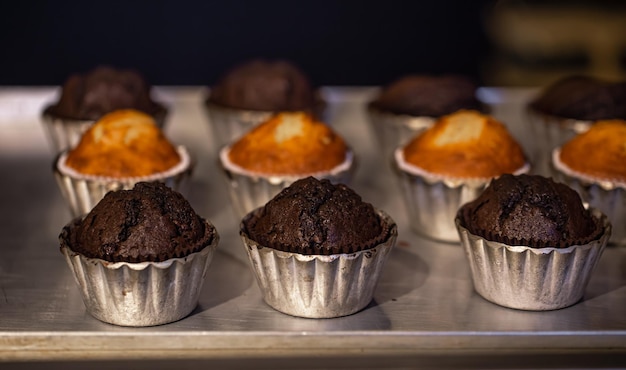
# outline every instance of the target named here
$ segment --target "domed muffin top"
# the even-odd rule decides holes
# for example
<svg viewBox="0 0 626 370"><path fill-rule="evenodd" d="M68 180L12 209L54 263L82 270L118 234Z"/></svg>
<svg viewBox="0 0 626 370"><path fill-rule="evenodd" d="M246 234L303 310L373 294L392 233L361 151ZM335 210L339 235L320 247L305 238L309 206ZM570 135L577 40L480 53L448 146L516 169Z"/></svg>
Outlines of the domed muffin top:
<svg viewBox="0 0 626 370"><path fill-rule="evenodd" d="M599 237L602 231L599 220L593 216L589 210L585 209L578 193L564 184L554 182L552 179L534 175L523 175L515 176L506 174L492 180L490 184L478 198L462 206L457 215L461 225L471 233L492 241L500 242L511 245L522 245L536 248L549 247L566 247L578 244L585 244Z"/></svg>
<svg viewBox="0 0 626 370"><path fill-rule="evenodd" d="M351 253L370 248L387 239L391 225L385 225L371 204L364 202L353 190L342 184L333 184L327 180L318 180L312 177L308 177L295 182L284 189L263 207L245 217L243 225L251 239L263 246L283 251L311 255L325 255L345 253Z"/></svg>
<svg viewBox="0 0 626 370"><path fill-rule="evenodd" d="M216 235L214 227L197 215L187 200L179 193L159 182L140 182L135 185L133 189L108 192L83 220L70 229L69 242L70 249L85 256L113 262L156 262L178 257L183 257L201 250L212 242Z"/></svg>

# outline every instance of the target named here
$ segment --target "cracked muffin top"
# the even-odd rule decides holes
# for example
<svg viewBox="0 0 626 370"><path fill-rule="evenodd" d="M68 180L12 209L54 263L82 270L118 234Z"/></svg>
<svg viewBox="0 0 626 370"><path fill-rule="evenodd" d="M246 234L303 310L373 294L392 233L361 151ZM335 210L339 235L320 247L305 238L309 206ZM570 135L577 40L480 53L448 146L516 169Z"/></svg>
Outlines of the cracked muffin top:
<svg viewBox="0 0 626 370"><path fill-rule="evenodd" d="M151 175L169 170L181 162L181 158L174 145L169 142L152 117L139 111L129 109L116 111L105 115L88 129L83 135L78 145L68 153L65 164L79 173L85 175L89 175L113 177L138 177Z"/></svg>
<svg viewBox="0 0 626 370"><path fill-rule="evenodd" d="M477 199L462 206L458 213L459 223L471 233L492 241L515 245L522 245L535 248L552 247L556 248L587 243L599 237L603 230L599 221L584 206L577 192L564 184L555 182L550 178L534 175L523 175L515 176L506 173L493 181Z"/></svg>
<svg viewBox="0 0 626 370"><path fill-rule="evenodd" d="M264 206L244 219L243 226L250 238L261 245L282 251L310 255L326 255L344 253L352 253L370 248L387 239L390 226L384 223L371 204L362 201L361 197L344 184L333 184L327 180L319 180L313 177L308 177L295 182L284 189Z"/></svg>
<svg viewBox="0 0 626 370"><path fill-rule="evenodd" d="M490 178L506 173L514 173L522 169L526 164L526 159L522 147L509 132L506 126L491 116L472 110L462 110L439 118L433 126L421 132L410 141L402 150L405 162L433 174L458 178Z"/></svg>
<svg viewBox="0 0 626 370"><path fill-rule="evenodd" d="M251 172L268 175L289 175L300 176L304 174L313 174L326 171L330 171L346 161L349 149L342 137L324 123L317 120L311 115L303 112L282 112L261 123L233 144L228 153L228 158L231 163Z"/></svg>
<svg viewBox="0 0 626 370"><path fill-rule="evenodd" d="M97 258L112 262L157 262L176 257L180 258L199 251L211 244L216 235L216 231L214 227L195 213L188 201L179 193L159 182L140 182L135 185L133 189L108 192L105 196L83 220L79 221L70 229L69 246L75 252L91 258Z"/></svg>

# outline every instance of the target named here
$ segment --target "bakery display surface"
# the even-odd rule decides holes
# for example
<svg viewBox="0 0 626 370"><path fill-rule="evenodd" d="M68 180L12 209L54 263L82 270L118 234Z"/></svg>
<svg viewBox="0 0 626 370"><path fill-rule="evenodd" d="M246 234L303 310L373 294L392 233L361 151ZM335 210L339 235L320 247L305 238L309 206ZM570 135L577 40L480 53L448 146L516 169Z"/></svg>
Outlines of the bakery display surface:
<svg viewBox="0 0 626 370"><path fill-rule="evenodd" d="M41 109L55 99L56 88L5 88L0 89L0 168L3 178L0 194L0 356L3 361L80 361L141 361L156 368L179 364L198 366L205 360L225 367L265 365L275 367L304 364L311 368L367 367L372 368L411 367L415 365L470 368L489 366L504 367L524 367L626 367L626 247L610 245L605 248L580 302L560 310L537 312L510 309L488 302L474 291L468 262L460 243L440 243L416 235L411 228L389 157L382 156L366 117L365 107L377 91L373 88L323 88L331 126L351 144L359 163L350 186L366 201L385 211L398 225L397 245L390 251L371 303L357 314L331 319L305 319L282 314L264 303L239 234L240 222L228 199L228 186L218 162L218 152L207 126L202 103L207 91L198 87L157 87L153 93L170 108L165 133L174 141L188 147L196 164L189 186L187 199L199 215L212 223L220 234L220 243L207 274L198 305L188 317L170 324L143 328L120 327L99 321L87 313L71 273L59 248L59 233L72 217L55 183L52 167L55 154L45 135L40 116ZM480 88L480 97L491 105L491 113L505 124L524 146L532 141L523 107L537 90Z"/></svg>

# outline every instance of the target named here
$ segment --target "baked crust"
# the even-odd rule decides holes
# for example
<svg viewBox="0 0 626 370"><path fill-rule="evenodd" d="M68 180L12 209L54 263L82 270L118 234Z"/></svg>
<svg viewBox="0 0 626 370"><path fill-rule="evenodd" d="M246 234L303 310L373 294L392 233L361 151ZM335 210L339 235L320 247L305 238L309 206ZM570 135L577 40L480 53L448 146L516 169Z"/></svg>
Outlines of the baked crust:
<svg viewBox="0 0 626 370"><path fill-rule="evenodd" d="M430 173L459 178L488 178L497 176L507 173L513 173L523 167L526 163L525 155L521 147L511 135L503 124L492 117L473 110L462 110L455 113L442 117L430 128L419 134L403 148L403 152L405 161Z"/></svg>
<svg viewBox="0 0 626 370"><path fill-rule="evenodd" d="M344 140L327 125L314 119L311 115L301 112L291 113L283 112L272 117L268 120L254 128L250 132L233 144L229 152L229 158L232 163L249 171L263 174L292 175L312 174L331 170L345 161L348 149Z"/></svg>
<svg viewBox="0 0 626 370"><path fill-rule="evenodd" d="M134 177L147 176L168 170L178 164L181 159L176 149L167 139L161 130L157 127L153 118L147 114L134 110L118 110L104 116L86 131L76 148L69 152L65 164L81 174L111 177Z"/></svg>
<svg viewBox="0 0 626 370"><path fill-rule="evenodd" d="M626 120L606 120L596 122L589 130L575 137L561 147L560 156L561 162L574 171L600 179L626 182Z"/></svg>

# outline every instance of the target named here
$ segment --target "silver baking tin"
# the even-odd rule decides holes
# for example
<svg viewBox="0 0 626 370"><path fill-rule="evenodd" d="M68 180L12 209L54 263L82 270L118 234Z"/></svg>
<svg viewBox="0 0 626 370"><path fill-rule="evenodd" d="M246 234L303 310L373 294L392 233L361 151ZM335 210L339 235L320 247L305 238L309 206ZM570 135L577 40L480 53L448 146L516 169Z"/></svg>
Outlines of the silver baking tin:
<svg viewBox="0 0 626 370"><path fill-rule="evenodd" d="M545 114L528 107L526 111L527 118L529 122L529 127L532 139L528 142L533 144L528 150L531 162L533 167L532 172L538 174L549 177L554 175L552 171L551 162L551 154L553 149L560 146L571 139L575 136L588 130L594 121L577 120L559 117Z"/></svg>
<svg viewBox="0 0 626 370"><path fill-rule="evenodd" d="M85 131L97 121L93 120L82 120L58 117L45 111L42 115L42 122L53 153L57 154L75 147L80 141ZM158 127L162 130L165 125L167 114L167 108L161 107L153 116Z"/></svg>
<svg viewBox="0 0 626 370"><path fill-rule="evenodd" d="M595 266L608 242L611 232L611 225L606 216L597 210L592 210L593 214L600 219L604 227L604 231L601 237L587 244L570 246L566 248L532 248L525 246L515 246L487 240L471 233L461 225L458 217L455 221L469 263L474 288L478 294L487 300L505 307L523 310L542 311L559 309L573 305L582 299L587 285Z"/></svg>
<svg viewBox="0 0 626 370"><path fill-rule="evenodd" d="M240 233L259 287L266 303L276 310L293 316L309 318L333 318L353 314L365 308L371 301L385 262L397 239L397 225L384 211L376 210L383 222L390 226L388 240L367 250L349 254L321 255L305 255L280 251L260 245L247 235L242 224ZM246 217L252 217L252 213Z"/></svg>
<svg viewBox="0 0 626 370"><path fill-rule="evenodd" d="M391 157L395 149L399 146L403 146L420 132L432 126L435 122L436 118L425 116L413 116L401 114L395 114L381 111L370 106L366 107L368 121L378 144L382 151L386 159Z"/></svg>
<svg viewBox="0 0 626 370"><path fill-rule="evenodd" d="M208 267L212 259L219 242L219 236L216 230L213 242L200 251L181 258L174 258L161 262L143 262L137 263L119 262L115 263L95 258L89 258L72 251L67 241L69 232L68 228L73 226L74 221L64 228L59 238L62 252L80 290L87 312L99 320L115 325L136 327L161 325L179 320L190 314L197 305Z"/></svg>
<svg viewBox="0 0 626 370"><path fill-rule="evenodd" d="M183 146L177 146L177 150L181 158L180 163L167 171L149 176L122 178L115 178L85 175L79 173L64 165L68 151L60 153L56 158L54 162L53 170L57 184L68 206L73 217L85 215L110 191L132 189L136 183L143 181L161 181L171 188L186 195L186 186L193 172L194 163L187 149Z"/></svg>
<svg viewBox="0 0 626 370"><path fill-rule="evenodd" d="M571 169L560 161L560 147L553 150L552 155L552 164L555 179L560 182L565 183L579 193L583 201L593 208L599 209L602 213L606 214L611 223L614 227L609 241L611 244L626 245L626 202L626 183L599 179L580 173Z"/></svg>
<svg viewBox="0 0 626 370"><path fill-rule="evenodd" d="M221 149L219 155L220 166L227 182L229 194L236 218L239 220L255 209L264 205L282 190L290 185L297 180L309 176L313 176L319 179L327 179L334 183L350 184L357 164L352 151L348 150L345 161L330 171L306 174L297 176L265 175L248 171L232 163L228 158L228 153L231 147L227 146Z"/></svg>
<svg viewBox="0 0 626 370"><path fill-rule="evenodd" d="M457 243L459 238L454 219L459 208L464 204L477 198L490 183L491 178L448 178L430 173L405 162L402 146L394 151L394 163L408 216L409 223L413 231L420 235L439 241L451 243ZM527 164L514 173L516 175L528 172L531 167Z"/></svg>

